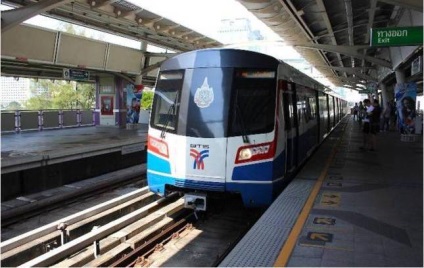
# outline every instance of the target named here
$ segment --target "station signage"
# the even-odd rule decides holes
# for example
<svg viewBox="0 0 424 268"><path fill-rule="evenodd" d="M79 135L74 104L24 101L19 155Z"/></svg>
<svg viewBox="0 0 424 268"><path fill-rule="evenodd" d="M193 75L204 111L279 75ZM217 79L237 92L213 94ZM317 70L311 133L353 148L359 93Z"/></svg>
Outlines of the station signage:
<svg viewBox="0 0 424 268"><path fill-rule="evenodd" d="M361 94L370 94L372 93L368 90L359 90L358 93Z"/></svg>
<svg viewBox="0 0 424 268"><path fill-rule="evenodd" d="M423 26L415 26L413 27L402 27L380 28L371 28L370 39L370 46L374 47L379 46L406 46L423 45Z"/></svg>
<svg viewBox="0 0 424 268"><path fill-rule="evenodd" d="M88 81L90 77L89 71L76 69L70 69L64 68L63 71L63 78L71 80L73 80Z"/></svg>
<svg viewBox="0 0 424 268"><path fill-rule="evenodd" d="M412 61L411 66L411 76L416 74L422 72L422 57L420 56L416 58L416 59Z"/></svg>

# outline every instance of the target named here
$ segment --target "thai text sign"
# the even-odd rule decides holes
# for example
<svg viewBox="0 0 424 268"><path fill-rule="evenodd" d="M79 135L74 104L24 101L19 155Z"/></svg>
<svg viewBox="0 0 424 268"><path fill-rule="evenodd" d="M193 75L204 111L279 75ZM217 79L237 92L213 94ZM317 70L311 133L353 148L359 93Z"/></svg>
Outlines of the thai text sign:
<svg viewBox="0 0 424 268"><path fill-rule="evenodd" d="M423 45L423 26L417 26L415 27L405 27L383 28L371 28L370 46L404 46Z"/></svg>

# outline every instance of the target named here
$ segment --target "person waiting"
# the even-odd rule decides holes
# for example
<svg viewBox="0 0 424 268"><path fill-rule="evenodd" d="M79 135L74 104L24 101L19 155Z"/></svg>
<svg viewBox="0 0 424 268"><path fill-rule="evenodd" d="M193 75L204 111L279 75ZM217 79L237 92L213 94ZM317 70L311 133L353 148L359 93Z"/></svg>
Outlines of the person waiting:
<svg viewBox="0 0 424 268"><path fill-rule="evenodd" d="M356 102L353 108L353 120L356 121L358 120L359 108L358 104Z"/></svg>

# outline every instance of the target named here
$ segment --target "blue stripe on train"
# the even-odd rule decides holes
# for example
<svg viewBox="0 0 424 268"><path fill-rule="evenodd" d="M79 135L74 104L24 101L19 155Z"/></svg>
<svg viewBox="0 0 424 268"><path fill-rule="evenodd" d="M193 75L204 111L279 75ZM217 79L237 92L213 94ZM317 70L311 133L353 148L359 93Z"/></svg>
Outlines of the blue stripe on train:
<svg viewBox="0 0 424 268"><path fill-rule="evenodd" d="M284 185L285 181L283 180L279 180L268 183L263 184L255 183L227 183L226 186L227 191L230 192L240 193L244 204L247 207L261 207L270 205L273 201L280 193Z"/></svg>
<svg viewBox="0 0 424 268"><path fill-rule="evenodd" d="M284 175L285 167L285 152L283 151L277 158L272 161L257 163L241 166L236 166L233 171L232 176L232 180L264 181L271 181Z"/></svg>
<svg viewBox="0 0 424 268"><path fill-rule="evenodd" d="M149 152L148 151L147 157L147 161L148 169L156 171L163 173L171 174L171 170L170 163L169 161L159 157Z"/></svg>
<svg viewBox="0 0 424 268"><path fill-rule="evenodd" d="M264 181L271 181L273 176L272 172L273 168L273 164L272 160L267 162L259 163L246 165L242 166L238 166L234 167L232 176L232 180L241 180Z"/></svg>

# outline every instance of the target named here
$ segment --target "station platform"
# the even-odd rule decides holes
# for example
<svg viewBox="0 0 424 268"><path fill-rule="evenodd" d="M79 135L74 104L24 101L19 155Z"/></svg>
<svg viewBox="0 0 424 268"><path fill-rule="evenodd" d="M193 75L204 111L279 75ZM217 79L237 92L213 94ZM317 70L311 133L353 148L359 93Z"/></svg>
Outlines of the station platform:
<svg viewBox="0 0 424 268"><path fill-rule="evenodd" d="M90 155L103 154L105 150L109 152L115 150L119 150L125 153L139 149L144 149L147 141L148 124L141 124L138 129L129 130L122 128L103 126L94 126L74 128L57 129L38 131L22 132L18 134L10 133L1 135L1 167L2 173L23 169L31 168L48 164L68 161L72 158L83 158Z"/></svg>
<svg viewBox="0 0 424 268"><path fill-rule="evenodd" d="M308 267L363 267L378 266L423 267L423 136L418 136L416 142L403 142L398 132L381 132L377 134L377 151L361 150L363 135L359 124L347 115L322 144L292 181L256 223L219 265L221 267L283 267L287 266Z"/></svg>
<svg viewBox="0 0 424 268"><path fill-rule="evenodd" d="M143 163L146 157L147 137L148 124L139 124L137 129L127 129L110 126L94 126L36 131L22 132L18 134L10 133L1 135L1 172L2 178L1 182L2 201L7 201L20 196L39 192L107 173Z"/></svg>

